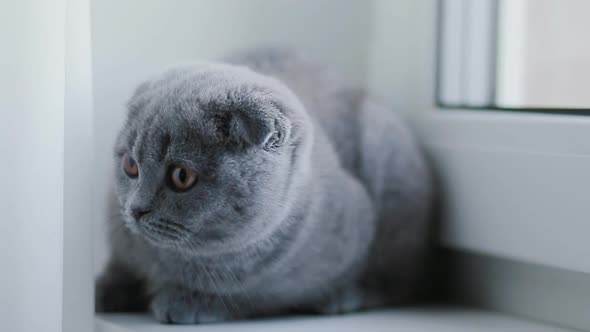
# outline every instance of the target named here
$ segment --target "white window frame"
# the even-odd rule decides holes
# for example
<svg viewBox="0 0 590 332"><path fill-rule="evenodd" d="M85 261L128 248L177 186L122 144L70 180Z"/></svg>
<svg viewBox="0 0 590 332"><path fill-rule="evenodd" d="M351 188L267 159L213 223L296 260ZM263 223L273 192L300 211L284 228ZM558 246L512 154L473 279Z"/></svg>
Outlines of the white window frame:
<svg viewBox="0 0 590 332"><path fill-rule="evenodd" d="M442 241L444 245L452 248L576 271L590 273L590 242L587 237L590 232L590 205L587 201L590 195L590 116L561 114L556 109L554 114L544 114L514 110L504 111L482 109L466 110L441 108L434 105L435 92L431 83L435 78L435 42L431 42L430 50L425 50L431 57L415 65L417 74L427 72L421 83L423 96L431 98L432 105L408 114L416 125L418 134L434 164L441 182L441 195L444 207ZM431 39L435 39L433 25ZM433 18L436 10L432 5Z"/></svg>
<svg viewBox="0 0 590 332"><path fill-rule="evenodd" d="M93 258L94 197L93 167L94 163L94 130L92 100L92 70L90 0L66 0L65 41L64 148L64 197L63 212L64 232L63 255L63 307L62 332L92 331L94 324L94 273Z"/></svg>
<svg viewBox="0 0 590 332"><path fill-rule="evenodd" d="M587 199L590 193L590 117L571 115L549 115L518 112L511 113L489 110L454 110L433 108L420 115L419 132L427 150L435 162L441 184L444 207L442 242L449 247L589 273L590 269L590 244L588 240L590 208Z"/></svg>

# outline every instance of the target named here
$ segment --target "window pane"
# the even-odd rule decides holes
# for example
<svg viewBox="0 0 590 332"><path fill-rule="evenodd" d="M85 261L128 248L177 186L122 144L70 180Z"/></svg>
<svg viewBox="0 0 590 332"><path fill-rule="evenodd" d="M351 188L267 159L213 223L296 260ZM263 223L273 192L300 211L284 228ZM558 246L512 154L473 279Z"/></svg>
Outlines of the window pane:
<svg viewBox="0 0 590 332"><path fill-rule="evenodd" d="M590 39L585 36L590 30L588 15L590 11L590 1L584 0L440 0L438 100L442 105L458 107L478 107L562 109L590 109L590 95L587 91L590 86Z"/></svg>

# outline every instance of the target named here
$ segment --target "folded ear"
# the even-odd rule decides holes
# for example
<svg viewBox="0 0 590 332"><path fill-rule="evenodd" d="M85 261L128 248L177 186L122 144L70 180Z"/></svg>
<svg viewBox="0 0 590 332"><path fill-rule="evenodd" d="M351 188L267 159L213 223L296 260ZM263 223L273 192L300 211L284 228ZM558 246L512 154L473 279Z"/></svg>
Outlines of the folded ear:
<svg viewBox="0 0 590 332"><path fill-rule="evenodd" d="M249 145L258 146L268 150L282 146L290 136L291 126L290 122L277 108L273 107L257 107L254 109L243 109L236 112L231 116L229 126L229 133L233 140L245 143Z"/></svg>

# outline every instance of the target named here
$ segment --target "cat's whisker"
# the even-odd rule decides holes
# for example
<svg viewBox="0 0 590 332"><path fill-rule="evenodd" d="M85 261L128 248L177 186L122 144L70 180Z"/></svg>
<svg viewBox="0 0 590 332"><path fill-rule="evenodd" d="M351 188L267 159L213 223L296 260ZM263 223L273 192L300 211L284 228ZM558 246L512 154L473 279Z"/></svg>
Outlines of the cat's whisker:
<svg viewBox="0 0 590 332"><path fill-rule="evenodd" d="M121 223L109 229L110 235L110 236L114 236L120 234L118 233L124 230L126 226L124 223Z"/></svg>
<svg viewBox="0 0 590 332"><path fill-rule="evenodd" d="M239 279L225 261L222 261L224 268L227 272L227 273L231 275L234 281L234 283L239 289L238 291L241 296L244 297L250 307L251 308L255 307L254 306L248 293L243 287L243 286Z"/></svg>
<svg viewBox="0 0 590 332"><path fill-rule="evenodd" d="M176 233L177 237L180 238L185 238L183 237L194 235L193 231L184 225L180 223L165 219L159 219L160 223L159 223L154 226L169 231Z"/></svg>
<svg viewBox="0 0 590 332"><path fill-rule="evenodd" d="M197 271L204 275L207 275L206 272L203 267L199 266L197 266ZM204 289L203 280L202 278L196 277L195 280L196 278L199 282L199 287L200 289ZM209 304L209 301L205 301L206 306L208 311L212 310Z"/></svg>
<svg viewBox="0 0 590 332"><path fill-rule="evenodd" d="M232 295L231 293L221 294L220 289L222 288L221 284L221 280L217 274L214 270L208 270L204 268L200 268L205 276L206 275L213 287L215 292L222 302L227 309L227 305L225 303L224 298L227 294L227 299L230 305L239 312L241 311L239 304ZM239 280L237 277L225 262L223 262L223 266L225 271L230 275L234 282L234 285L238 287L240 295L244 295L249 303L250 307L253 307L251 300L240 284ZM185 236L186 243L189 249L196 250L194 242L189 237ZM196 277L195 279L199 281L200 287L202 287L202 283L201 278Z"/></svg>
<svg viewBox="0 0 590 332"><path fill-rule="evenodd" d="M205 289L203 278L201 278L197 275L191 275L193 274L189 275L194 278L191 280L195 280L199 283L198 284L199 289ZM187 240L186 244L192 252L196 250L195 246L190 239L191 238L187 238ZM197 265L197 269L198 267L199 271L202 271L202 274L206 275L206 273L204 270L204 268L199 265Z"/></svg>
<svg viewBox="0 0 590 332"><path fill-rule="evenodd" d="M213 280L210 273L209 272L205 267L201 268L201 269L206 277L207 277L214 289L213 288L214 293L219 299L223 305L226 311L226 312L230 312L229 308L225 302L224 297L221 293L217 285Z"/></svg>
<svg viewBox="0 0 590 332"><path fill-rule="evenodd" d="M227 292L227 294L228 300L231 306L238 312L240 312L240 310L239 306L233 297L232 298L231 292ZM221 281L218 275L213 271L215 270L211 270L211 274L212 274L214 279L218 282L221 283ZM222 286L220 285L219 285L220 287ZM221 293L220 296L222 296Z"/></svg>
<svg viewBox="0 0 590 332"><path fill-rule="evenodd" d="M196 265L197 269L206 277L213 288L214 293L219 299L227 312L231 312L230 311L225 301L224 296L220 291L221 287L212 277L213 271L209 271L205 266L200 265ZM205 290L205 288L202 282L202 278L195 274L194 279L200 281L200 288ZM230 299L230 302L235 309L239 310L234 303ZM191 246L192 244L192 240L187 243Z"/></svg>

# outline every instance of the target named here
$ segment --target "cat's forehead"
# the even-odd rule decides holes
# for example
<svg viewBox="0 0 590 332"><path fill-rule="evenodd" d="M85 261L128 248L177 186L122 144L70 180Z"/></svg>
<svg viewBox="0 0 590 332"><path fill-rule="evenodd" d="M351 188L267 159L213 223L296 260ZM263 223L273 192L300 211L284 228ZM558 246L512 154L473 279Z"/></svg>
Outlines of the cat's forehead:
<svg viewBox="0 0 590 332"><path fill-rule="evenodd" d="M140 107L151 101L156 101L163 105L196 102L205 102L236 97L244 94L248 94L253 90L270 89L272 84L266 76L258 74L246 67L222 64L208 63L200 64L176 66L165 71L140 85L136 90L129 103L130 107Z"/></svg>
<svg viewBox="0 0 590 332"><path fill-rule="evenodd" d="M128 123L127 134L123 143L125 149L130 150L140 162L148 160L162 161L171 157L178 159L195 159L219 145L216 131L213 125L204 120L197 117L191 118L173 111L154 110Z"/></svg>
<svg viewBox="0 0 590 332"><path fill-rule="evenodd" d="M251 106L245 104L255 102L255 95L262 93L270 93L272 88L266 78L244 67L218 64L207 64L175 67L140 85L128 103L128 118L136 122L143 121L169 122L174 125L190 122L198 127L200 119L207 120L207 116L221 110L230 112L236 109Z"/></svg>

